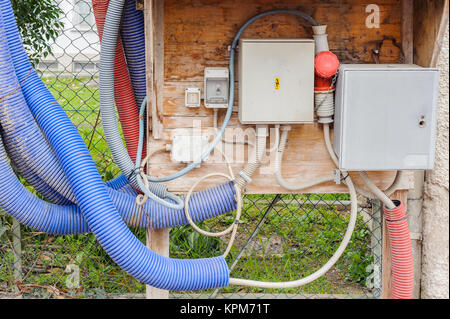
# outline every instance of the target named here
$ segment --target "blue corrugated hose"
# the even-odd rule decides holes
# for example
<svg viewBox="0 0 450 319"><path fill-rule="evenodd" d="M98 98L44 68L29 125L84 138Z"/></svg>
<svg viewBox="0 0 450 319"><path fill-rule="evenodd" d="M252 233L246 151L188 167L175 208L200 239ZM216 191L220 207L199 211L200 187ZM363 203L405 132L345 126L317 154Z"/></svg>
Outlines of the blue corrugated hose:
<svg viewBox="0 0 450 319"><path fill-rule="evenodd" d="M18 163L25 167L24 172L32 171L45 178L49 186L41 180L44 186L53 187L58 190L64 195L75 202L72 191L61 166L52 149L43 135L30 112L20 89L10 57L4 32L0 29L0 50L2 54L0 58L0 97L4 97L0 100L0 123L2 136L9 156L13 163ZM164 228L180 226L188 223L183 210L170 210L150 201L145 204L143 212L135 203L136 193L123 175L114 180L106 183L112 200L128 225L148 228L147 213L152 221L152 228ZM235 204L233 187L227 183L213 190L204 191L205 201L198 201L194 211L195 219L199 221L217 216L226 213L235 209ZM64 229L72 229L79 233L86 226L59 225ZM213 201L219 201L225 204L218 209L213 205ZM52 233L61 233L60 229L52 230ZM42 213L40 209L35 209L36 214ZM124 194L117 192L118 188ZM41 231L45 225L40 225ZM75 212L80 213L77 207Z"/></svg>
<svg viewBox="0 0 450 319"><path fill-rule="evenodd" d="M0 136L0 206L9 214L23 224L37 231L58 235L67 235L84 233L88 232L89 228L82 214L76 205L60 206L43 201L27 190L20 182L10 167L2 141ZM173 211L149 201L144 208L152 222L151 227L156 229L177 227L188 223L183 211ZM128 200L126 194L116 192L116 202L117 208L122 214L122 219L129 225L145 228L150 227L145 211ZM221 207L217 207L214 211L224 211L231 210L234 205L231 201L227 203L221 195L229 191L218 188L209 190L208 198L216 198L218 203L222 203ZM190 202L197 208L202 205L203 199L197 193ZM203 220L211 214L194 214L197 221ZM223 188L233 188L232 184L219 186ZM1 40L0 43L0 54L5 53L1 49ZM0 76L2 82L6 79ZM108 191L112 195L112 189ZM202 210L194 210L199 212Z"/></svg>
<svg viewBox="0 0 450 319"><path fill-rule="evenodd" d="M28 109L14 71L3 27L0 28L0 126L3 140L12 152L7 151L11 159L15 159L17 163L26 164L39 173L51 171L52 174L43 175L48 178L52 185L62 182L65 178L63 171L53 152ZM6 154L1 154L4 165L0 171L0 206L24 224L36 230L56 234L69 234L82 233L88 230L88 226L84 220L78 207L74 205L65 206L51 205L40 200L23 188L13 173L7 162ZM107 183L110 196L127 225L145 228L150 226L147 215L152 222L151 227L157 229L175 227L188 224L184 211L168 209L152 201L148 201L142 209L136 205L135 198L137 194L123 175ZM193 213L196 221L202 221L231 211L235 209L234 189L231 182L195 195L195 206ZM72 194L69 184L66 193ZM219 207L214 202L221 202ZM3 26L1 16L0 25ZM203 196L209 200L202 200ZM122 192L114 191L120 189Z"/></svg>
<svg viewBox="0 0 450 319"><path fill-rule="evenodd" d="M146 95L146 82L145 39L144 15L142 10L136 10L136 0L127 0L125 4L123 17L120 31L122 43L126 58L128 68L138 108L142 103Z"/></svg>
<svg viewBox="0 0 450 319"><path fill-rule="evenodd" d="M168 290L199 290L227 286L229 281L229 272L225 259L221 257L195 260L181 260L165 258L153 252L144 246L131 232L122 220L111 200L109 194L98 173L94 163L83 141L65 113L32 69L22 45L12 9L9 0L0 0L2 13L11 56L18 80L22 85L22 91L30 109L54 150L72 187L73 192L87 223L101 245L117 264L140 281L157 288Z"/></svg>

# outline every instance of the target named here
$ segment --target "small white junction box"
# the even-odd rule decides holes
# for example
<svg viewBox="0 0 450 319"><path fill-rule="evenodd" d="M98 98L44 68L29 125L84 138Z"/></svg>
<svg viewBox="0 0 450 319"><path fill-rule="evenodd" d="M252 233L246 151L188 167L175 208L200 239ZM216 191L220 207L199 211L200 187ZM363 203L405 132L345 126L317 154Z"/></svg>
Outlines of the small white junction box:
<svg viewBox="0 0 450 319"><path fill-rule="evenodd" d="M426 170L433 169L435 156L435 142L437 123L437 109L439 86L439 73L437 69L424 68L413 65L349 65L341 65L336 91L336 106L334 136L334 144L335 150L339 157L339 165L341 169L350 171L419 170Z"/></svg>
<svg viewBox="0 0 450 319"><path fill-rule="evenodd" d="M306 39L241 39L239 49L239 118L242 124L291 124L310 123L314 121L314 57L315 47L314 40Z"/></svg>
<svg viewBox="0 0 450 319"><path fill-rule="evenodd" d="M202 155L206 150L209 144L209 135L177 135L172 138L171 159L172 163L192 163L200 160Z"/></svg>

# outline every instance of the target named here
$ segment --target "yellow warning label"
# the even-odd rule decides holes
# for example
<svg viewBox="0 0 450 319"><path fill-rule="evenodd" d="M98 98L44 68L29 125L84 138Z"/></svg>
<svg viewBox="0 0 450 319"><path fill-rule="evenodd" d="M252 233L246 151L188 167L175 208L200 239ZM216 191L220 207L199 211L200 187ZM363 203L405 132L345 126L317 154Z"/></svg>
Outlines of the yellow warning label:
<svg viewBox="0 0 450 319"><path fill-rule="evenodd" d="M280 78L275 78L275 89L278 90L280 89L281 83Z"/></svg>

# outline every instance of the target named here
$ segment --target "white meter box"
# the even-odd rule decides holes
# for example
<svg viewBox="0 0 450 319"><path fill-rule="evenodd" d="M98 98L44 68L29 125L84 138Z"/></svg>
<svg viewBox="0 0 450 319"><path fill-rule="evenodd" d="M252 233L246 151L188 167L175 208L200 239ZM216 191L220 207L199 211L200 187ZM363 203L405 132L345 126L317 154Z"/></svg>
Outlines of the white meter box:
<svg viewBox="0 0 450 319"><path fill-rule="evenodd" d="M241 39L239 49L239 118L242 124L289 124L310 123L314 121L314 109L313 105L314 93L314 54L315 46L313 40L305 39Z"/></svg>
<svg viewBox="0 0 450 319"><path fill-rule="evenodd" d="M419 170L426 170L433 169L435 156L435 142L437 119L437 109L439 86L439 71L435 69L423 68L413 65L341 65L336 91L336 106L334 138L335 151L339 156L339 165L341 169L350 171Z"/></svg>

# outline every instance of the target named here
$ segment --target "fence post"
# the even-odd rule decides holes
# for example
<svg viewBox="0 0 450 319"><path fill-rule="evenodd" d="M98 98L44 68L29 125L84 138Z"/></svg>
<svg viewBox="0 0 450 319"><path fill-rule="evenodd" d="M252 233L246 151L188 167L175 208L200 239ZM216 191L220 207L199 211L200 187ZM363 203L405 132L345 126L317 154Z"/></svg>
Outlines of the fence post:
<svg viewBox="0 0 450 319"><path fill-rule="evenodd" d="M21 232L21 226L19 222L15 219L13 219L12 232L13 237L13 241L14 269L14 281L16 284L16 289L15 287L16 292L20 292L17 284L22 282L22 255Z"/></svg>
<svg viewBox="0 0 450 319"><path fill-rule="evenodd" d="M382 251L383 245L382 241L383 237L383 221L381 212L382 210L382 203L378 200L372 200L372 209L371 230L372 234L371 239L371 251L374 258L374 267L373 290L375 292L374 297L378 298L381 297L382 285L381 275L382 267Z"/></svg>
<svg viewBox="0 0 450 319"><path fill-rule="evenodd" d="M165 257L169 257L169 230L166 229L156 230L147 229L146 234L147 247L157 253ZM146 285L146 299L169 299L169 291L159 289Z"/></svg>

